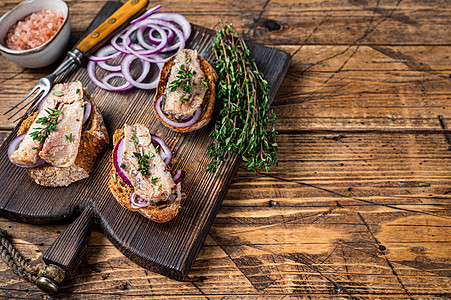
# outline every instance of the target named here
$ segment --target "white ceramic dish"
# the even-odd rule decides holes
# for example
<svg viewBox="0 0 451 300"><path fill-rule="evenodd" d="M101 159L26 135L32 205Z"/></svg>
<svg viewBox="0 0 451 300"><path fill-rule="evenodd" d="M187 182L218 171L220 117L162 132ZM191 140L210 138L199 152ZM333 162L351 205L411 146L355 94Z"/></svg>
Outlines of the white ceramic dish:
<svg viewBox="0 0 451 300"><path fill-rule="evenodd" d="M65 2L60 0L26 0L19 4L15 8L3 15L0 19L0 52L9 60L21 66L31 68L38 68L48 66L57 60L65 52L70 36L70 21L68 8ZM5 47L4 44L5 37L10 27L31 13L39 11L44 9L57 9L61 11L65 17L63 25L57 33L47 42L35 48L27 50L12 50Z"/></svg>

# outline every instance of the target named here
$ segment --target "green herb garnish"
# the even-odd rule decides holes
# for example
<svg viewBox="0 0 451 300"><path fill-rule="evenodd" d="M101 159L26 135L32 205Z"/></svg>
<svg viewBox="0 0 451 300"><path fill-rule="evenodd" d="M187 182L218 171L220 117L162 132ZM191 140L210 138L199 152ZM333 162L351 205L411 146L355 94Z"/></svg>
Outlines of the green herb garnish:
<svg viewBox="0 0 451 300"><path fill-rule="evenodd" d="M242 157L248 170L256 171L258 169L270 170L270 166L278 164L275 123L277 119L273 112L269 107L269 85L257 67L244 41L237 34L231 25L229 24L217 32L213 50L216 60L214 64L220 78L217 96L220 106L218 110L220 112L214 128L210 134L214 141L208 146L208 154L212 159L207 168L208 172L212 173L216 171L220 163L233 155L238 155Z"/></svg>
<svg viewBox="0 0 451 300"><path fill-rule="evenodd" d="M208 86L208 85L206 81L202 79L201 81L207 88Z"/></svg>
<svg viewBox="0 0 451 300"><path fill-rule="evenodd" d="M181 116L178 118L178 122L183 122L183 118Z"/></svg>
<svg viewBox="0 0 451 300"><path fill-rule="evenodd" d="M156 210L157 209L158 211L158 208L155 202L153 200L152 202Z"/></svg>
<svg viewBox="0 0 451 300"><path fill-rule="evenodd" d="M151 158L149 154L145 154L143 157L140 153L134 152L133 151L133 155L138 158L138 164L141 166L136 170L140 171L143 176L148 175L150 175L149 166L149 159Z"/></svg>
<svg viewBox="0 0 451 300"><path fill-rule="evenodd" d="M37 146L31 148L34 150L40 148Z"/></svg>
<svg viewBox="0 0 451 300"><path fill-rule="evenodd" d="M116 174L111 174L112 177L115 181L116 179Z"/></svg>
<svg viewBox="0 0 451 300"><path fill-rule="evenodd" d="M59 91L56 91L52 93L53 95L59 97L63 96L63 92Z"/></svg>
<svg viewBox="0 0 451 300"><path fill-rule="evenodd" d="M42 117L36 120L36 123L39 124L43 125L43 127L33 128L35 131L31 132L29 136L32 136L33 140L37 140L42 141L49 136L51 132L55 130L55 127L58 120L58 115L62 114L60 110L50 108L46 108L45 111L49 115L46 117Z"/></svg>
<svg viewBox="0 0 451 300"><path fill-rule="evenodd" d="M77 88L76 93L77 94L81 91L79 90L81 89Z"/></svg>
<svg viewBox="0 0 451 300"><path fill-rule="evenodd" d="M120 168L125 168L125 164L123 162L120 166Z"/></svg>
<svg viewBox="0 0 451 300"><path fill-rule="evenodd" d="M190 63L191 59L192 58L187 58L186 61L186 63Z"/></svg>
<svg viewBox="0 0 451 300"><path fill-rule="evenodd" d="M139 143L139 141L137 137L133 136L133 138L132 136L130 141L135 141L133 142Z"/></svg>
<svg viewBox="0 0 451 300"><path fill-rule="evenodd" d="M192 90L192 83L191 79L193 75L193 72L183 64L181 64L179 72L178 70L177 78L171 82L169 87L171 92L174 92L178 87L182 87L184 92L190 93Z"/></svg>
<svg viewBox="0 0 451 300"><path fill-rule="evenodd" d="M82 106L81 104L81 108L85 108L87 106L83 104Z"/></svg>
<svg viewBox="0 0 451 300"><path fill-rule="evenodd" d="M72 134L71 132L70 136L65 135L66 139L66 141L72 141Z"/></svg>
<svg viewBox="0 0 451 300"><path fill-rule="evenodd" d="M159 178L157 177L152 177L151 180L151 184L155 185Z"/></svg>
<svg viewBox="0 0 451 300"><path fill-rule="evenodd" d="M184 97L179 101L182 103L189 101L190 98L188 97Z"/></svg>

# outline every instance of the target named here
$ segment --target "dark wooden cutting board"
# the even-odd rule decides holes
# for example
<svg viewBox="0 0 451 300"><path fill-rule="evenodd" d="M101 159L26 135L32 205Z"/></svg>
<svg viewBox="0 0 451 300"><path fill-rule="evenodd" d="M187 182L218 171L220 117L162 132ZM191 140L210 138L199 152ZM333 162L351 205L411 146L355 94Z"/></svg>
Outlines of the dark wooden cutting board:
<svg viewBox="0 0 451 300"><path fill-rule="evenodd" d="M0 214L12 220L37 224L71 223L44 255L44 261L58 265L70 273L74 271L78 265L93 224L97 223L108 238L119 250L132 260L148 269L179 280L186 276L207 235L232 179L239 162L237 157L222 163L214 176L205 172L208 163L207 148L211 141L209 135L212 125L207 126L198 131L185 134L173 132L162 125L154 115L152 105L154 90L146 91L136 89L125 92L109 92L96 87L89 79L85 67L77 71L67 75L62 81L80 80L87 89L102 112L107 127L110 134L125 124L142 123L149 127L150 131L164 138L172 149L175 160L175 169L183 169L187 173L182 188L187 196L178 215L168 223L158 224L150 221L139 214L124 209L115 200L109 190L108 185L112 145L108 148L98 160L94 171L88 179L74 183L65 188L50 188L37 185L27 176L26 171L11 164L7 156L7 145L16 136L17 128L10 135L0 149ZM273 99L289 66L290 56L285 52L255 44L249 42L249 48L260 69L271 86L271 99ZM187 47L197 50L207 61L212 62L211 48L213 43L214 31L193 24L193 32ZM109 14L104 11L102 17L107 18L121 4L109 2L107 10Z"/></svg>

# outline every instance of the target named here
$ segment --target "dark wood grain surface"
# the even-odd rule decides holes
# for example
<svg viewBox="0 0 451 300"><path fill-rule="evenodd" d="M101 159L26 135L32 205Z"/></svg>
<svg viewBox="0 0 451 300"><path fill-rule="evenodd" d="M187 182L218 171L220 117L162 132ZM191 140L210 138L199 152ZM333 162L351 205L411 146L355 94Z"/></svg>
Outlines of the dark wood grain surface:
<svg viewBox="0 0 451 300"><path fill-rule="evenodd" d="M104 299L134 298L178 299L183 296L195 299L278 299L309 298L444 299L451 296L451 223L450 218L451 160L451 87L451 13L448 1L378 1L293 1L289 0L195 1L163 1L164 9L183 13L193 23L212 28L221 20L231 21L247 39L289 52L293 62L272 105L279 119L280 164L269 173L252 173L240 165L203 246L187 278L181 283L143 269L122 255L98 229L94 230L78 274L64 282L61 297L79 299L99 298ZM0 219L0 227L8 230L16 247L33 263L41 263L43 254L67 226L63 225L36 226ZM35 81L51 69L27 70L14 65L1 57L0 82L0 112L4 112L33 86ZM34 286L19 279L2 263L0 293L5 298L39 299L43 294ZM78 38L104 3L104 1L67 1L72 13L73 44ZM0 14L10 9L19 1L8 0L0 2ZM14 126L0 117L3 139Z"/></svg>

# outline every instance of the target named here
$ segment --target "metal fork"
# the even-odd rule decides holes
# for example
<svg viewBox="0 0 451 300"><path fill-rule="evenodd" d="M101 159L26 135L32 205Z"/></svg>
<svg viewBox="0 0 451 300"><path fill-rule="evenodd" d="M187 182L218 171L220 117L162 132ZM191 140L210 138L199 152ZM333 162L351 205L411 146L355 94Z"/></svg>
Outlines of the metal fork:
<svg viewBox="0 0 451 300"><path fill-rule="evenodd" d="M24 115L13 122L15 122L28 116L36 107L39 103L53 88L56 77L70 68L75 65L81 66L83 57L87 57L120 30L126 26L131 20L135 18L143 12L148 4L148 0L128 0L115 12L106 20L88 35L72 50L67 53L68 57L58 66L54 72L40 79L32 90L18 103L4 114L5 115L17 108L35 93L36 93L29 101L8 118L8 121L15 116L26 107L31 104Z"/></svg>
<svg viewBox="0 0 451 300"><path fill-rule="evenodd" d="M25 114L12 122L15 122L20 119L29 115L36 107L40 102L50 91L54 85L55 78L62 73L74 65L81 65L83 56L83 53L77 49L72 50L67 53L69 57L65 60L56 68L54 72L40 79L31 91L18 103L13 107L3 114L5 115L12 111L18 107L32 95L36 92L36 94L24 105L8 118L8 121L30 104L32 104L27 110Z"/></svg>

